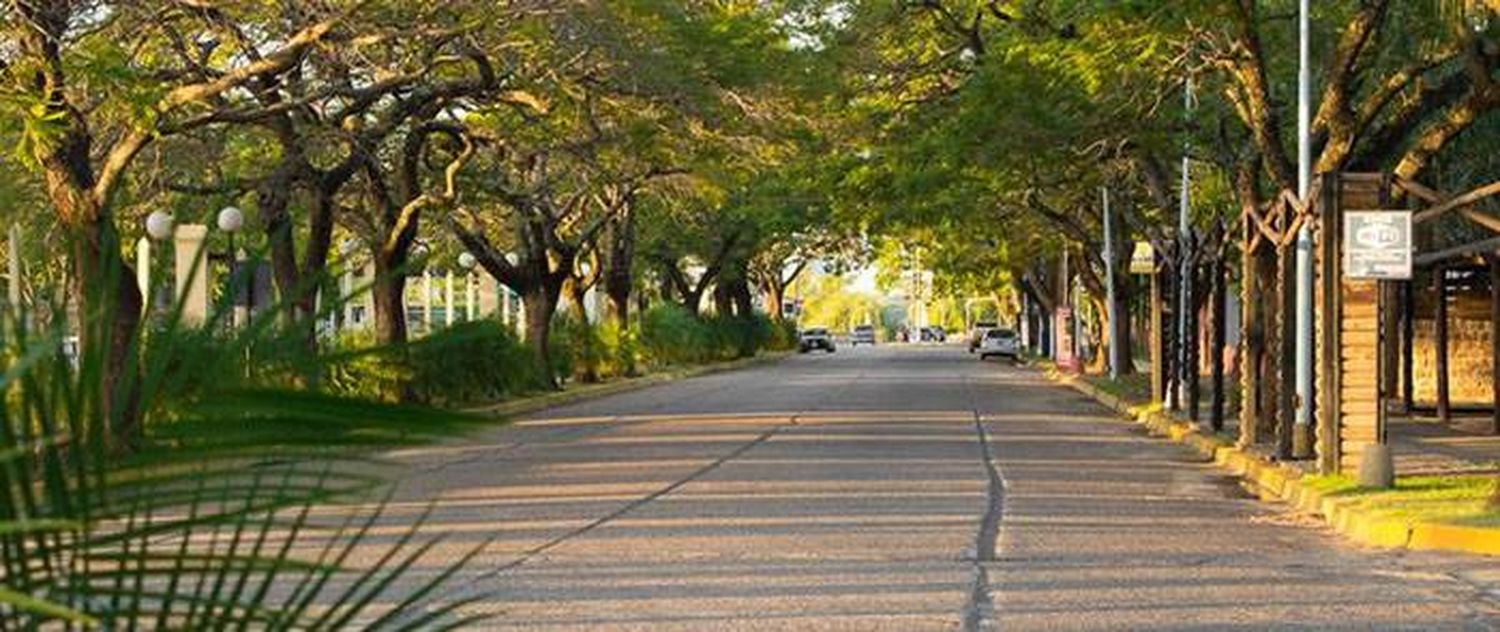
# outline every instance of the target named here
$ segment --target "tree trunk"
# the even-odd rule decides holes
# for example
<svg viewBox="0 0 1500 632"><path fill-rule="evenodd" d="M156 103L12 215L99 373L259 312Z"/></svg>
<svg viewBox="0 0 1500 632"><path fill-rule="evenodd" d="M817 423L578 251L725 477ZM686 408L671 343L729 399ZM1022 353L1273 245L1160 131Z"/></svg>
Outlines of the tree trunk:
<svg viewBox="0 0 1500 632"><path fill-rule="evenodd" d="M587 310L587 288L575 279L570 279L564 282L564 288L568 297L568 301L574 316L583 326L590 323Z"/></svg>
<svg viewBox="0 0 1500 632"><path fill-rule="evenodd" d="M716 314L721 317L727 317L733 315L734 309L731 287L729 282L721 279L721 281L715 284L713 295Z"/></svg>
<svg viewBox="0 0 1500 632"><path fill-rule="evenodd" d="M392 271L390 265L376 265L376 279L371 289L373 313L377 343L384 346L400 345L405 343L408 339L405 305L405 290L407 279L403 271Z"/></svg>
<svg viewBox="0 0 1500 632"><path fill-rule="evenodd" d="M736 314L744 318L748 318L754 316L754 300L748 280L742 276L733 283L731 287L731 297L733 301Z"/></svg>
<svg viewBox="0 0 1500 632"><path fill-rule="evenodd" d="M140 385L140 367L136 364L143 302L134 272L121 255L119 236L111 216L91 195L93 176L89 161L87 135L67 135L56 151L45 158L48 195L71 240L74 269L74 283L81 301L80 357L97 361L100 383L99 412L111 434L114 450L127 453L139 446L143 433Z"/></svg>
<svg viewBox="0 0 1500 632"><path fill-rule="evenodd" d="M628 291L621 293L617 292L610 288L611 291L607 294L611 309L611 314L617 326L623 331L629 328L630 322L630 295Z"/></svg>
<svg viewBox="0 0 1500 632"><path fill-rule="evenodd" d="M762 286L763 298L766 304L766 308L771 319L778 322L785 321L784 304L785 287L780 287L777 282L767 281Z"/></svg>
<svg viewBox="0 0 1500 632"><path fill-rule="evenodd" d="M536 361L546 383L552 388L558 386L557 378L552 369L552 350L550 344L551 327L561 289L561 281L546 281L533 284L522 292L526 318L526 341L532 349Z"/></svg>
<svg viewBox="0 0 1500 632"><path fill-rule="evenodd" d="M99 220L82 229L72 229L73 250L76 267L78 292L82 299L80 338L82 357L97 359L100 380L99 411L110 430L116 452L129 452L139 447L143 434L142 422L140 372L137 359L143 300L133 272L120 255L115 228L106 220Z"/></svg>
<svg viewBox="0 0 1500 632"><path fill-rule="evenodd" d="M1222 432L1225 426L1226 401L1224 355L1226 344L1227 317L1226 308L1227 299L1226 266L1220 249L1220 255L1214 258L1210 265L1210 284L1209 317L1212 330L1210 337L1211 384L1212 390L1211 396L1210 419L1211 428L1215 433Z"/></svg>

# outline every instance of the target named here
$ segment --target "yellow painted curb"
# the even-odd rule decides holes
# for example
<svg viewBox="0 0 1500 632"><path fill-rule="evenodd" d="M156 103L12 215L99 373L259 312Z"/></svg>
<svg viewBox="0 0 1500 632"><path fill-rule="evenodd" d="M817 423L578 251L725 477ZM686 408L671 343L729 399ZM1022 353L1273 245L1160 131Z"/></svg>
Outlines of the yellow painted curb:
<svg viewBox="0 0 1500 632"><path fill-rule="evenodd" d="M1423 523L1412 526L1408 548L1416 549L1461 551L1494 555L1500 555L1500 529Z"/></svg>
<svg viewBox="0 0 1500 632"><path fill-rule="evenodd" d="M1299 511L1319 515L1335 532L1358 543L1377 547L1416 550L1439 550L1500 557L1500 528L1472 527L1431 523L1413 523L1381 517L1353 506L1353 502L1329 496L1302 483L1302 473L1293 467L1267 462L1237 447L1229 446L1200 432L1191 424L1177 420L1158 406L1133 405L1106 393L1075 376L1062 374L1049 366L1043 372L1050 380L1078 391L1125 417L1145 426L1154 433L1195 448L1218 467L1248 482L1261 500L1285 502Z"/></svg>

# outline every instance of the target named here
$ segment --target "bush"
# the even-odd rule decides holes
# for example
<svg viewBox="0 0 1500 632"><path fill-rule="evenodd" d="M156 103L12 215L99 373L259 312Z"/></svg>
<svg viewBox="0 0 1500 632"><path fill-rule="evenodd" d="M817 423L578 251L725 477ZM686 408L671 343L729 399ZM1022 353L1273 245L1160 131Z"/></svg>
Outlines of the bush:
<svg viewBox="0 0 1500 632"><path fill-rule="evenodd" d="M495 321L482 320L458 324L399 348L371 348L371 335L363 332L342 336L335 346L348 351L334 354L325 377L325 386L333 393L384 401L395 401L406 395L423 402L448 405L488 402L543 388L545 383L538 371L531 351L506 327Z"/></svg>
<svg viewBox="0 0 1500 632"><path fill-rule="evenodd" d="M676 305L663 305L648 310L642 317L640 325L640 342L647 357L652 364L660 366L683 365L703 362L709 359L713 344L711 332L704 323L686 310Z"/></svg>
<svg viewBox="0 0 1500 632"><path fill-rule="evenodd" d="M667 305L651 309L642 318L639 338L643 355L655 366L688 365L751 357L763 349L770 348L777 339L777 327L767 317L716 316L704 319L695 316L679 306ZM788 341L781 342L789 348L795 344L794 333Z"/></svg>
<svg viewBox="0 0 1500 632"><path fill-rule="evenodd" d="M559 376L570 376L576 381L588 383L622 377L633 376L639 374L640 352L635 330L621 328L614 322L592 325L569 315L558 318L554 326L554 354L567 357L554 360Z"/></svg>

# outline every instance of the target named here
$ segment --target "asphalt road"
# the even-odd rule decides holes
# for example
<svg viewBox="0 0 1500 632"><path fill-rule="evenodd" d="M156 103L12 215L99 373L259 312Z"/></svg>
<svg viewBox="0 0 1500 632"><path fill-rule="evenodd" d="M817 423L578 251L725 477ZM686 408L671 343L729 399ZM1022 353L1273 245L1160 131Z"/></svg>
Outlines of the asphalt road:
<svg viewBox="0 0 1500 632"><path fill-rule="evenodd" d="M1176 446L1147 436L1072 391L1051 385L1029 370L978 360L950 346L841 349L551 410L470 441L397 454L415 470L406 474L393 516L435 503L425 531L447 535L438 558L488 541L452 593L484 595L472 609L497 615L485 627L606 630L834 629L851 630L1114 629L1500 629L1499 593L1483 582L1494 561L1358 550L1309 522L1247 498L1234 483Z"/></svg>

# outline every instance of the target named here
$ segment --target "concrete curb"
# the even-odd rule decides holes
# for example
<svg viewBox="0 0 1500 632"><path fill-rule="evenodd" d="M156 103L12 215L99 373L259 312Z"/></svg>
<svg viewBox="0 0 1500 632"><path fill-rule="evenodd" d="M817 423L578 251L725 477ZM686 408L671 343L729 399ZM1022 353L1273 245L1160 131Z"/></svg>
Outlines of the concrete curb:
<svg viewBox="0 0 1500 632"><path fill-rule="evenodd" d="M793 352L770 352L755 357L656 373L634 378L628 378L597 384L584 385L558 392L532 396L487 406L467 409L463 412L498 418L513 417L561 406L583 402L666 384L680 380L778 362L790 356Z"/></svg>
<svg viewBox="0 0 1500 632"><path fill-rule="evenodd" d="M1293 467L1269 462L1222 439L1202 434L1197 427L1155 407L1133 405L1074 376L1062 374L1054 368L1043 367L1046 378L1072 388L1127 418L1145 426L1154 434L1188 446L1205 459L1247 482L1262 500L1285 502L1302 512L1320 516L1337 533L1353 541L1370 546L1411 550L1439 550L1500 557L1500 528L1472 527L1384 518L1356 506L1356 500L1333 496L1313 488L1302 480L1303 472Z"/></svg>

